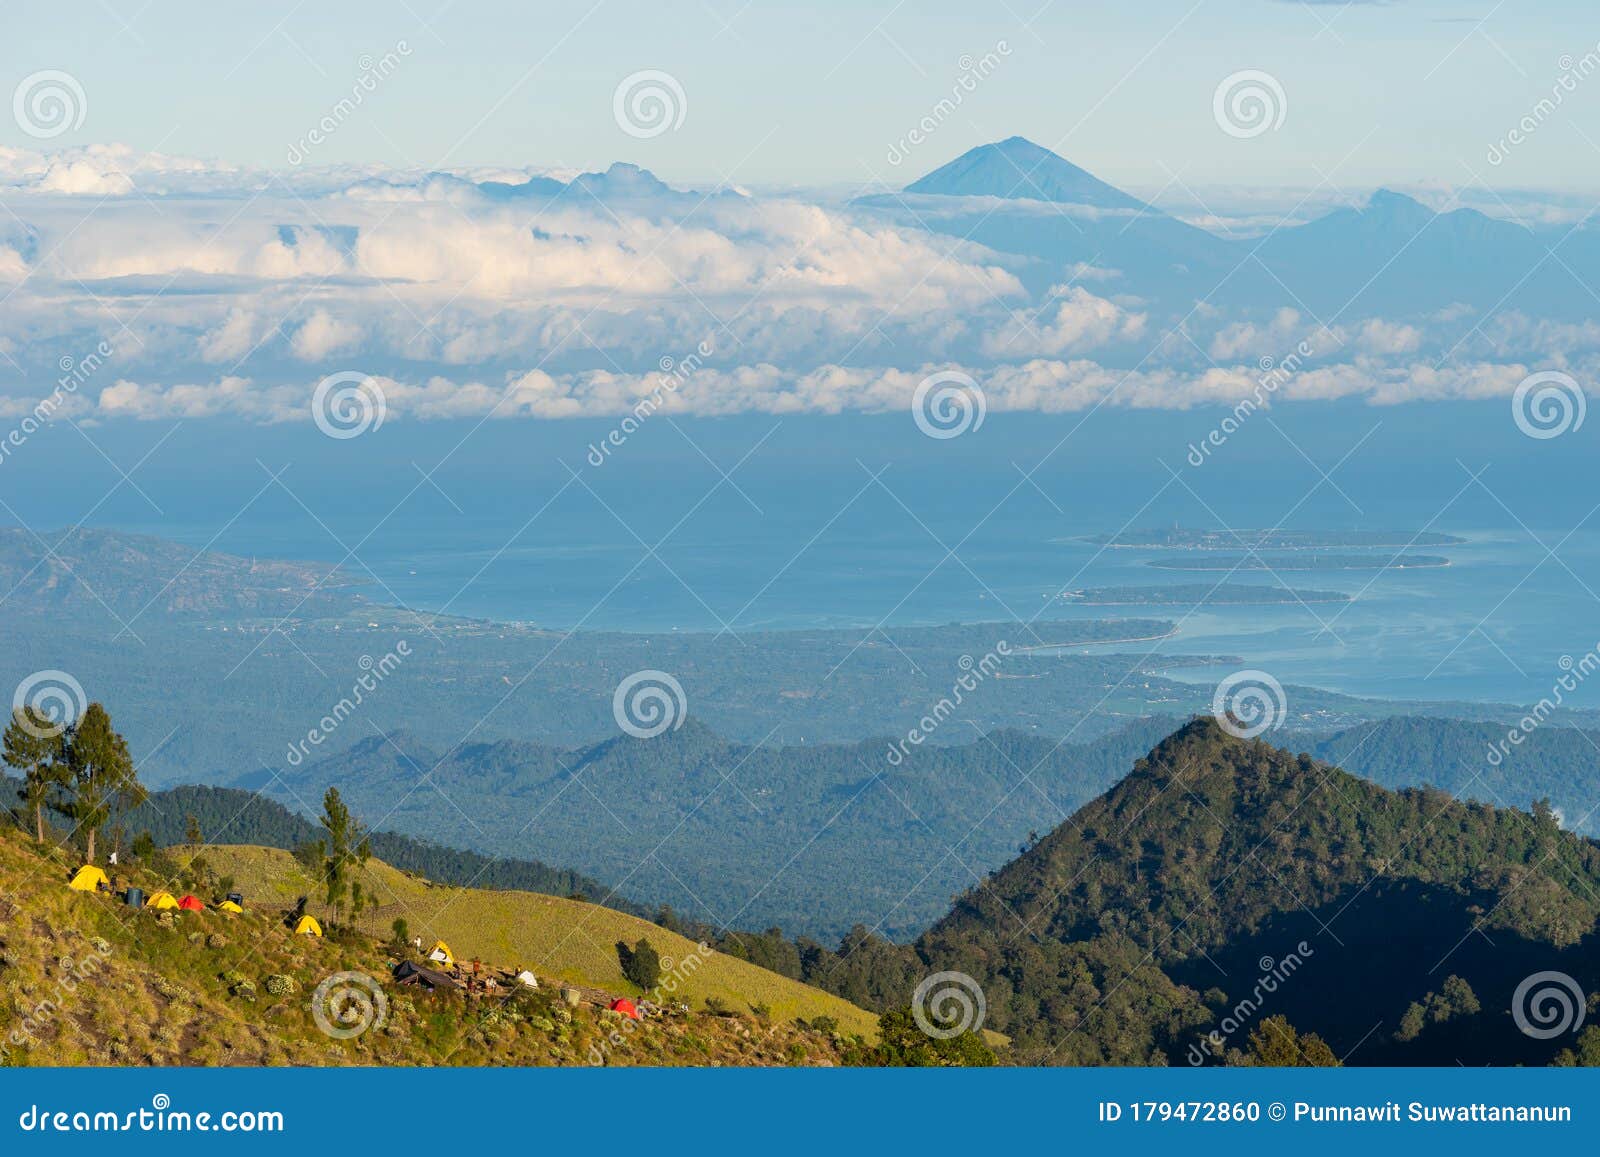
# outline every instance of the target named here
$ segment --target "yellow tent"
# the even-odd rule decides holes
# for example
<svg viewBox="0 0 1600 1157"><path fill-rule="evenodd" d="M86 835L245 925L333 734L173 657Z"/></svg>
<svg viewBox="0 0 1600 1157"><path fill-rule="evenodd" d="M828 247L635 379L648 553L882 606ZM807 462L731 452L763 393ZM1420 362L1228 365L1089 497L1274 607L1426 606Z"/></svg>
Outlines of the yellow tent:
<svg viewBox="0 0 1600 1157"><path fill-rule="evenodd" d="M311 915L303 915L296 924L293 930L295 934L320 937L324 934L319 923Z"/></svg>
<svg viewBox="0 0 1600 1157"><path fill-rule="evenodd" d="M235 914L241 914L245 911L240 905L230 900L226 900L217 906L218 910Z"/></svg>
<svg viewBox="0 0 1600 1157"><path fill-rule="evenodd" d="M453 966L455 963L455 959L448 945L443 940L437 940L428 954L428 959L437 962Z"/></svg>
<svg viewBox="0 0 1600 1157"><path fill-rule="evenodd" d="M169 892L158 892L151 895L146 902L145 907L158 910L177 910L179 906L178 901Z"/></svg>
<svg viewBox="0 0 1600 1157"><path fill-rule="evenodd" d="M109 889L110 885L109 879L101 869L93 865L85 865L78 870L69 883L69 887L75 890L93 892L102 887Z"/></svg>

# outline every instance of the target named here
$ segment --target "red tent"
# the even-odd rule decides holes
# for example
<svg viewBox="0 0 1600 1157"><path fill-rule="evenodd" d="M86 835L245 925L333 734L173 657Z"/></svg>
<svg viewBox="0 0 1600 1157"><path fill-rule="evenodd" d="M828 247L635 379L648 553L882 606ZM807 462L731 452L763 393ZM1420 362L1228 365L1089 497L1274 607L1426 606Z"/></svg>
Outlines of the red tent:
<svg viewBox="0 0 1600 1157"><path fill-rule="evenodd" d="M611 1003L610 1009L635 1020L641 1019L639 1012L634 1002L626 998L618 998Z"/></svg>
<svg viewBox="0 0 1600 1157"><path fill-rule="evenodd" d="M204 908L204 904L191 894L183 896L179 901L178 906L180 909L188 911L202 911Z"/></svg>

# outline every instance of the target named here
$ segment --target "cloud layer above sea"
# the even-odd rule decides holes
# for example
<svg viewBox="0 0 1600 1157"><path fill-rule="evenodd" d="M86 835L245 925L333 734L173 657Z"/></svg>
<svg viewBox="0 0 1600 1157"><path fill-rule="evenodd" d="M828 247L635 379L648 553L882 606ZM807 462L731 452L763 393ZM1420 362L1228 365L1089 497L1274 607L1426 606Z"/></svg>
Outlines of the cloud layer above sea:
<svg viewBox="0 0 1600 1157"><path fill-rule="evenodd" d="M52 412L82 420L232 417L263 423L309 420L316 385L331 373L366 374L383 389L389 419L558 418L627 414L647 394L681 414L882 412L906 408L927 375L952 370L972 377L992 411L1076 412L1101 405L1174 408L1236 404L1289 358L1271 400L1359 397L1377 403L1509 396L1530 372L1558 368L1590 381L1600 347L1600 325L1460 306L1416 316L1316 318L1292 299L1256 307L1155 303L1121 270L1087 261L1040 277L1036 262L847 204L715 190L671 190L630 165L591 175L508 168L424 172L357 167L265 171L99 146L49 153L0 148L0 415L25 415L54 393Z"/></svg>

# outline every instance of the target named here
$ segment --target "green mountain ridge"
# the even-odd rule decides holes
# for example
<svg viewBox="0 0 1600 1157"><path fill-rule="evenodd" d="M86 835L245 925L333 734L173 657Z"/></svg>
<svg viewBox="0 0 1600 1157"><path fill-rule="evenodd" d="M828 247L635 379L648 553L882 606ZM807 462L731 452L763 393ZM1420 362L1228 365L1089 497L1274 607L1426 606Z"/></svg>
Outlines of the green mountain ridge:
<svg viewBox="0 0 1600 1157"><path fill-rule="evenodd" d="M888 739L798 747L733 743L691 719L680 729L646 740L622 736L574 750L513 740L440 751L403 734L363 742L340 754L281 774L265 791L294 808L336 785L355 810L401 833L493 855L525 856L527 849L656 904L664 902L694 918L739 927L770 927L834 942L860 920L899 940L920 934L976 876L1008 859L1033 830L1046 830L1108 785L1175 724L1169 719L1138 720L1101 743L1071 744L1016 732L998 732L962 746L916 746L890 760ZM425 768L432 792L410 791Z"/></svg>
<svg viewBox="0 0 1600 1157"><path fill-rule="evenodd" d="M1306 967L1249 1018L1283 1014L1301 1031L1314 1031L1353 1063L1543 1063L1558 1046L1517 1034L1507 1011L1515 984L1533 972L1560 967L1591 989L1600 975L1594 932L1600 909L1600 845L1561 829L1545 806L1526 812L1458 801L1438 789L1391 791L1306 756L1232 738L1213 720L1202 718L1166 738L1119 783L968 894L913 947L920 966L968 973L983 987L991 1026L1012 1036L1020 1059L1037 1063L1179 1063L1251 988L1265 964L1296 956ZM1441 1030L1400 1041L1395 1035L1412 1002L1426 1003L1451 976L1475 989L1482 1007Z"/></svg>
<svg viewBox="0 0 1600 1157"><path fill-rule="evenodd" d="M945 914L952 895L1009 861L1032 832L1047 831L1120 778L1179 723L1176 719L1153 717L1091 742L1060 745L1043 737L999 732L963 745L921 750L901 768L883 768L886 743L753 748L724 739L697 723L647 743L623 737L575 750L519 740L479 744L445 753L402 731L303 767L265 809L226 789L188 787L181 802L156 801L166 814L128 822L130 834L148 826L161 844L181 841L183 816L196 811L209 838L292 848L309 837L307 802L331 784L355 794L361 813L389 828L381 854L396 865L445 880L586 895L639 915L670 905L688 920L718 923L740 909L831 816L850 803L794 870L771 884L737 923L747 928L772 926L834 944L858 921L907 942ZM1501 725L1421 717L1396 717L1302 740L1314 755L1390 788L1437 786L1469 800L1526 808L1547 796L1564 824L1586 835L1598 830L1590 801L1600 778L1594 735L1570 727L1544 726L1491 767L1484 754L1506 735ZM436 807L438 794L404 797L422 769L435 769L441 789L462 808ZM639 864L687 814L687 828L659 851L666 862ZM233 781L240 788L268 787L272 776L243 774ZM914 887L951 847L957 851L922 888Z"/></svg>
<svg viewBox="0 0 1600 1157"><path fill-rule="evenodd" d="M1312 757L1233 737L1208 717L1161 736L1165 722L1145 722L1158 741L1042 838L1030 835L1021 853L975 879L912 944L896 944L859 922L831 950L811 939L696 925L663 908L657 926L864 1008L901 1020L930 975L962 973L982 996L983 1026L1009 1038L1008 1060L1036 1064L1295 1063L1295 1056L1355 1064L1542 1064L1600 1056L1600 1027L1541 1040L1517 1030L1515 995L1528 978L1560 973L1585 994L1600 985L1600 844L1566 830L1545 802L1525 811L1457 799L1437 787L1392 790ZM410 875L388 875L390 892L415 891L408 913L422 920L429 903L467 922L449 935L509 945L521 926L505 893L557 895L585 877L532 861L505 862L389 833L374 839L378 858L411 856ZM302 868L286 853L316 829L279 803L235 789L192 787L161 793L122 820L173 841L192 813L211 843L275 842L285 850L214 847L217 864L273 862L250 890L305 891ZM726 745L702 727L689 725L670 742L614 740L588 752L582 765L557 762L552 783L600 771L593 787L613 791L629 776L647 805L653 797L643 779L719 772ZM1345 747L1474 734L1470 724L1444 731L1430 720L1392 720L1378 733L1336 735L1318 747ZM847 875L881 871L893 841L863 859L834 863L853 837L822 850L833 871L805 881L807 894L826 895ZM498 754L509 777L536 746L488 744L465 782L491 783ZM928 794L951 789L951 763L906 762ZM997 736L990 773L1041 740ZM489 887L463 908L437 889ZM858 782L824 789L837 805L867 790ZM691 846L710 850L719 815ZM389 918L377 893L369 933ZM639 910L611 897L613 912L608 921ZM366 790L358 777L338 785L348 797ZM797 872L814 873L816 862L790 858ZM982 749L937 751L943 762ZM826 764L786 767L801 778ZM969 815L960 801L945 801L951 815Z"/></svg>

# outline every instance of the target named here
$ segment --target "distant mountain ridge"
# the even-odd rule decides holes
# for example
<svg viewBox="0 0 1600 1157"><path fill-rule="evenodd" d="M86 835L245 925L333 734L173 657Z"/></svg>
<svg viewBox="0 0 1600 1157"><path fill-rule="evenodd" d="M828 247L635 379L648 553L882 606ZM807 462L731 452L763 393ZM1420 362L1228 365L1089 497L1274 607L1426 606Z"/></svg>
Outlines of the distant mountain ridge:
<svg viewBox="0 0 1600 1157"><path fill-rule="evenodd" d="M272 782L240 781L295 807L335 785L357 814L382 815L395 830L491 855L522 856L526 848L655 903L664 902L695 918L836 940L857 920L870 919L890 936L909 939L947 908L949 896L971 881L971 871L1005 862L1030 830L1046 828L1119 777L1133 759L1173 727L1173 719L1135 720L1109 739L1091 744L1068 744L1011 731L956 747L916 746L896 764L886 759L887 741L781 747L730 742L691 718L681 729L645 740L622 736L574 749L513 740L439 750L402 732L358 743L346 751L280 774ZM426 768L432 792L413 793L420 768Z"/></svg>
<svg viewBox="0 0 1600 1157"><path fill-rule="evenodd" d="M153 825L166 843L182 840L181 817L216 790L222 803L204 806L205 828L230 820L225 840L291 847L315 834L307 816L291 811L336 785L361 815L385 816L385 826L418 846L405 851L385 846L385 859L447 880L464 879L493 861L492 880L533 856L569 875L536 885L520 875L503 885L605 896L615 884L627 898L615 904L641 912L666 902L690 919L716 921L748 907L737 923L834 942L859 920L901 941L916 937L948 910L948 898L980 873L1004 865L1032 832L1046 831L1116 782L1180 721L1156 716L1092 742L1060 744L1046 737L1001 731L964 745L920 748L899 767L884 763L884 741L785 747L734 743L692 719L679 731L645 741L623 737L573 748L519 740L488 742L448 751L399 730L280 774L243 773L232 787L270 792L270 809L245 809L226 789L180 788L197 800L159 805L174 816ZM1505 725L1407 716L1302 738L1308 751L1392 789L1440 786L1472 800L1527 808L1548 797L1565 823L1595 834L1593 735L1551 724L1496 768L1483 761ZM408 792L425 768L434 792ZM438 791L457 805L440 807ZM266 830L245 829L260 817Z"/></svg>
<svg viewBox="0 0 1600 1157"><path fill-rule="evenodd" d="M195 819L207 843L261 845L291 851L324 837L320 827L264 795L239 789L191 785L154 792L146 804L130 812L123 822L129 832L150 832L158 846L187 844L189 816ZM443 883L489 890L519 890L558 896L581 895L592 903L648 919L652 912L590 877L525 858L492 857L389 831L376 831L368 835L373 854L395 867Z"/></svg>
<svg viewBox="0 0 1600 1157"><path fill-rule="evenodd" d="M1168 294L1200 296L1233 252L1226 241L1162 212L1025 138L1014 137L974 148L909 185L900 193L861 196L854 204L884 214L906 227L930 229L968 239L1002 253L1023 256L1029 263L1015 272L1031 292L1040 293L1059 283L1076 279L1091 266L1122 288L1165 286Z"/></svg>
<svg viewBox="0 0 1600 1157"><path fill-rule="evenodd" d="M1260 237L1226 238L1179 220L1026 138L1013 137L973 148L907 185L900 193L861 197L856 203L912 226L960 236L1033 262L1017 272L1033 293L1096 268L1121 291L1186 312L1197 299L1235 307L1277 309L1287 304L1340 315L1353 311L1410 316L1464 304L1485 308L1537 310L1564 316L1582 312L1575 295L1588 296L1580 276L1587 270L1600 277L1600 231L1581 228L1540 233L1468 208L1436 210L1401 192L1379 187L1363 205L1337 208L1310 222L1281 224Z"/></svg>
<svg viewBox="0 0 1600 1157"><path fill-rule="evenodd" d="M590 208L596 203L670 204L682 202L697 204L709 197L742 197L736 189L720 188L708 192L677 190L640 165L619 161L600 171L585 171L565 180L549 175L531 175L520 181L493 179L475 181L455 173L440 171L425 173L413 187L379 179L360 181L349 190L356 196L382 198L394 196L399 190L416 188L429 198L482 198L492 202L515 203L557 203L569 198Z"/></svg>
<svg viewBox="0 0 1600 1157"><path fill-rule="evenodd" d="M0 527L0 584L7 592L9 609L46 614L79 608L95 613L106 607L123 617L164 616L212 617L333 614L346 612L364 601L352 588L357 580L323 564L241 557L212 550L199 550L158 537L87 528L37 533L24 528Z"/></svg>

